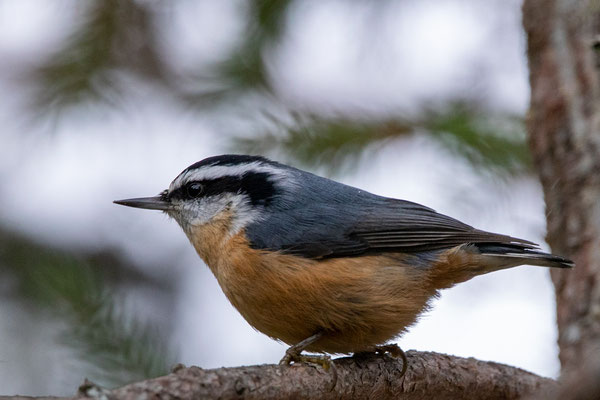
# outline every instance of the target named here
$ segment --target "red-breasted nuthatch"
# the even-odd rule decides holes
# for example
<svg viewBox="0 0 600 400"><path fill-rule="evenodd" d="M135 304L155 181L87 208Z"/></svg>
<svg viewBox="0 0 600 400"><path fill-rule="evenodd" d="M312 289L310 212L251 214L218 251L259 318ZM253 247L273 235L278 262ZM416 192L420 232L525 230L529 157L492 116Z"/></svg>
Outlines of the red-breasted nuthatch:
<svg viewBox="0 0 600 400"><path fill-rule="evenodd" d="M223 155L205 159L188 167L159 196L114 201L120 205L164 211L178 222L200 256L210 268L228 299L253 327L271 337L291 345L282 360L283 364L315 358L301 356L303 350L325 353L394 352L392 347L382 345L404 332L428 306L429 302L439 291L482 274L524 264L564 268L574 266L570 260L540 251L533 242L504 235L482 231L419 204L380 196L257 156Z"/></svg>

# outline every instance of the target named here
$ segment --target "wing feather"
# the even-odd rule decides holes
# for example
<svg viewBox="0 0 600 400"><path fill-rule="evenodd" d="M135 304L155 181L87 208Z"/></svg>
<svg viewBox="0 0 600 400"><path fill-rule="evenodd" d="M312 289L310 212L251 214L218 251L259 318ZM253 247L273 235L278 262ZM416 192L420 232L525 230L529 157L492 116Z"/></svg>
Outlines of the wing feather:
<svg viewBox="0 0 600 400"><path fill-rule="evenodd" d="M309 241L281 247L286 252L312 258L355 256L370 252L417 252L447 249L463 244L475 243L514 245L524 249L538 249L535 243L505 235L488 232L476 229L455 219L418 204L394 199L385 199L384 203L361 214L350 216L353 223L348 226L341 227L343 234L332 234L317 241Z"/></svg>

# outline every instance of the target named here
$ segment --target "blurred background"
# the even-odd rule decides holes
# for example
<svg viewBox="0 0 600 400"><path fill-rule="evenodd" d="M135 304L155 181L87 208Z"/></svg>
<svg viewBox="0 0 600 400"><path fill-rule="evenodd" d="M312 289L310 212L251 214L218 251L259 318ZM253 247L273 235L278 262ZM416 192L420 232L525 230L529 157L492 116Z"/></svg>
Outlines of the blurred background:
<svg viewBox="0 0 600 400"><path fill-rule="evenodd" d="M175 362L207 368L278 362L286 347L253 330L232 307L175 222L160 213L116 207L111 200L158 194L186 166L207 156L229 152L259 154L383 195L415 201L479 227L544 243L545 221L542 193L528 156L524 122L530 95L519 1L436 0L324 1L159 0L0 0L0 394L71 395L85 377L108 387L166 373ZM547 269L522 267L481 277L444 292L431 311L398 342L403 349L427 350L502 362L552 377L558 376L554 295Z"/></svg>

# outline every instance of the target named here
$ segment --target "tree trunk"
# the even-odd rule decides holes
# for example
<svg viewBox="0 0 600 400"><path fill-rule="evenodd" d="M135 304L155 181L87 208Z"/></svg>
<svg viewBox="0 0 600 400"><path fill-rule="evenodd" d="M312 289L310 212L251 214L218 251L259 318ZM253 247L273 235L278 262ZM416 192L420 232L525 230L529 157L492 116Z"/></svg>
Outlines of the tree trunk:
<svg viewBox="0 0 600 400"><path fill-rule="evenodd" d="M531 91L531 106L528 122L529 141L534 160L544 189L547 219L547 240L555 253L571 258L577 264L573 270L551 270L556 292L560 355L563 375L568 375L572 372L592 374L600 372L600 261L600 97L598 71L599 65L600 5L599 1L559 0L525 0L523 7L523 22L527 36Z"/></svg>

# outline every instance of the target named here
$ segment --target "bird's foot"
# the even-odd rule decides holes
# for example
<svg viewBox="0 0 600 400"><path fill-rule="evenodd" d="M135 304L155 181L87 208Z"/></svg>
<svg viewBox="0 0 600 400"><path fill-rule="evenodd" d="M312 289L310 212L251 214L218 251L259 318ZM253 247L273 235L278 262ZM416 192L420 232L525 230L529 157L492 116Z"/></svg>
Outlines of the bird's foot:
<svg viewBox="0 0 600 400"><path fill-rule="evenodd" d="M331 383L331 391L335 387L338 377L337 370L334 363L329 356L325 355L303 355L295 351L291 348L286 351L285 356L281 360L278 365L289 365L292 363L302 363L311 365L317 365L321 366L324 370L330 373L332 378Z"/></svg>
<svg viewBox="0 0 600 400"><path fill-rule="evenodd" d="M324 336L324 331L318 331L318 332L300 342L293 345L287 349L285 355L281 360L279 364L282 365L289 365L293 362L294 363L304 362L302 363L316 364L321 366L326 370L333 369L333 363L328 355L302 355L301 352Z"/></svg>
<svg viewBox="0 0 600 400"><path fill-rule="evenodd" d="M394 358L401 358L402 362L402 368L400 374L400 378L404 376L407 370L408 362L407 358L404 352L398 345L394 344L375 346L374 353L378 355L384 355L388 354L390 356ZM363 353L355 353L355 356L359 356L368 352Z"/></svg>
<svg viewBox="0 0 600 400"><path fill-rule="evenodd" d="M394 358L402 358L402 368L400 373L400 377L404 376L407 370L408 362L406 355L402 349L396 344L389 344L387 345L375 346L375 353L381 355L388 354Z"/></svg>
<svg viewBox="0 0 600 400"><path fill-rule="evenodd" d="M385 345L375 346L375 353L379 355L383 355L388 354L393 357L396 358L400 357L405 358L403 357L404 353L402 349L396 344L389 344Z"/></svg>
<svg viewBox="0 0 600 400"><path fill-rule="evenodd" d="M329 356L325 355L303 355L295 351L291 348L286 351L285 356L281 360L278 365L289 365L292 363L300 363L315 364L321 366L323 369L328 370L335 368L333 362Z"/></svg>

